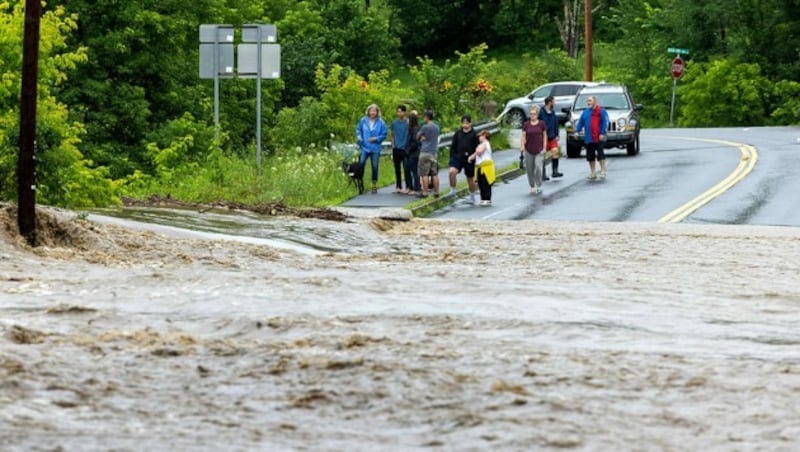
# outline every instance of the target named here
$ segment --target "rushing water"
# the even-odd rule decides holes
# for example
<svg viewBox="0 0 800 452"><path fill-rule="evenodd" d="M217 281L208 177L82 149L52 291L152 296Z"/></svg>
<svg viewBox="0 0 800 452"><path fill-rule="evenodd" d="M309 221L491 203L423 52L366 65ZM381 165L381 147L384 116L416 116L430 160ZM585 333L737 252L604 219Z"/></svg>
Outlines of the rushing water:
<svg viewBox="0 0 800 452"><path fill-rule="evenodd" d="M75 251L54 248L34 253L3 242L0 246L0 440L1 450L417 450L526 450L549 449L610 450L796 450L800 436L800 334L799 231L794 229L528 222L353 221L342 223L211 212L199 213L141 209L123 220L97 219L94 246ZM159 233L127 232L117 226L133 219L162 224ZM256 239L218 239L233 233ZM186 224L196 233L172 228Z"/></svg>

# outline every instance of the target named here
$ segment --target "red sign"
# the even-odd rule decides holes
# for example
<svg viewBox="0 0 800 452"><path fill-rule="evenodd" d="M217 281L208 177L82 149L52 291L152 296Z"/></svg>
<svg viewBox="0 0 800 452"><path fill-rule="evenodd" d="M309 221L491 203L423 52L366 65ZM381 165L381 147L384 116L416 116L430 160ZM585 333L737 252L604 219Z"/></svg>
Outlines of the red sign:
<svg viewBox="0 0 800 452"><path fill-rule="evenodd" d="M671 72L674 79L678 79L682 77L684 70L685 65L683 60L680 56L676 56L672 61Z"/></svg>

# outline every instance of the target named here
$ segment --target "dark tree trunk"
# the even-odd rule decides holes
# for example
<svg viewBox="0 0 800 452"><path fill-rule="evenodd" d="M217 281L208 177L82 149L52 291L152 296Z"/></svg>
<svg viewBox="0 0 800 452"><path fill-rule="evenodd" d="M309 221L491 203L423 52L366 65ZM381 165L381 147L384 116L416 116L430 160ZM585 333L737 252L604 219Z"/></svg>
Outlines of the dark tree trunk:
<svg viewBox="0 0 800 452"><path fill-rule="evenodd" d="M20 128L18 170L18 225L20 233L32 246L36 246L35 195L35 157L36 123L37 89L39 49L39 35L41 8L40 0L26 0L23 51L22 81L20 107Z"/></svg>
<svg viewBox="0 0 800 452"><path fill-rule="evenodd" d="M580 41L580 24L582 4L581 0L563 0L563 5L564 15L563 19L556 17L555 19L565 51L569 56L573 58L577 57Z"/></svg>

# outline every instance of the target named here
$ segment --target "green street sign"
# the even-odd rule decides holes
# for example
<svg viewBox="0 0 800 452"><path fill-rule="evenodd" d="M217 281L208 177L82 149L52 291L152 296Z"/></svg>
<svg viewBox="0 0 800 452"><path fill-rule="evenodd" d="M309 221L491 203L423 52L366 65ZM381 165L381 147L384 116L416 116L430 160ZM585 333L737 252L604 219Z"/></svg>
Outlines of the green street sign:
<svg viewBox="0 0 800 452"><path fill-rule="evenodd" d="M682 53L683 55L687 55L689 54L689 50L688 49L678 48L674 48L670 47L669 49L668 47L668 53L673 53L681 55Z"/></svg>

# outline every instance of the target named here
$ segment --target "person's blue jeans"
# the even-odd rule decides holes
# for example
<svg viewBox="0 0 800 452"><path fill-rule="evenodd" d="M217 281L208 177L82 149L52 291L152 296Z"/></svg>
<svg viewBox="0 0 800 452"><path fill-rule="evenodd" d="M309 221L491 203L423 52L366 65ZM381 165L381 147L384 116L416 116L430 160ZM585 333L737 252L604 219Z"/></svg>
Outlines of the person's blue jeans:
<svg viewBox="0 0 800 452"><path fill-rule="evenodd" d="M407 184L409 184L409 189L417 192L421 192L421 185L418 167L419 161L419 151L415 151L412 155L406 155L405 166L406 171L407 169Z"/></svg>
<svg viewBox="0 0 800 452"><path fill-rule="evenodd" d="M368 157L371 161L372 175L371 173L373 183L376 183L378 179L378 172L379 164L380 152L376 153L372 153L364 150L362 150L360 156L359 163L362 169L362 174L365 174L365 164Z"/></svg>

